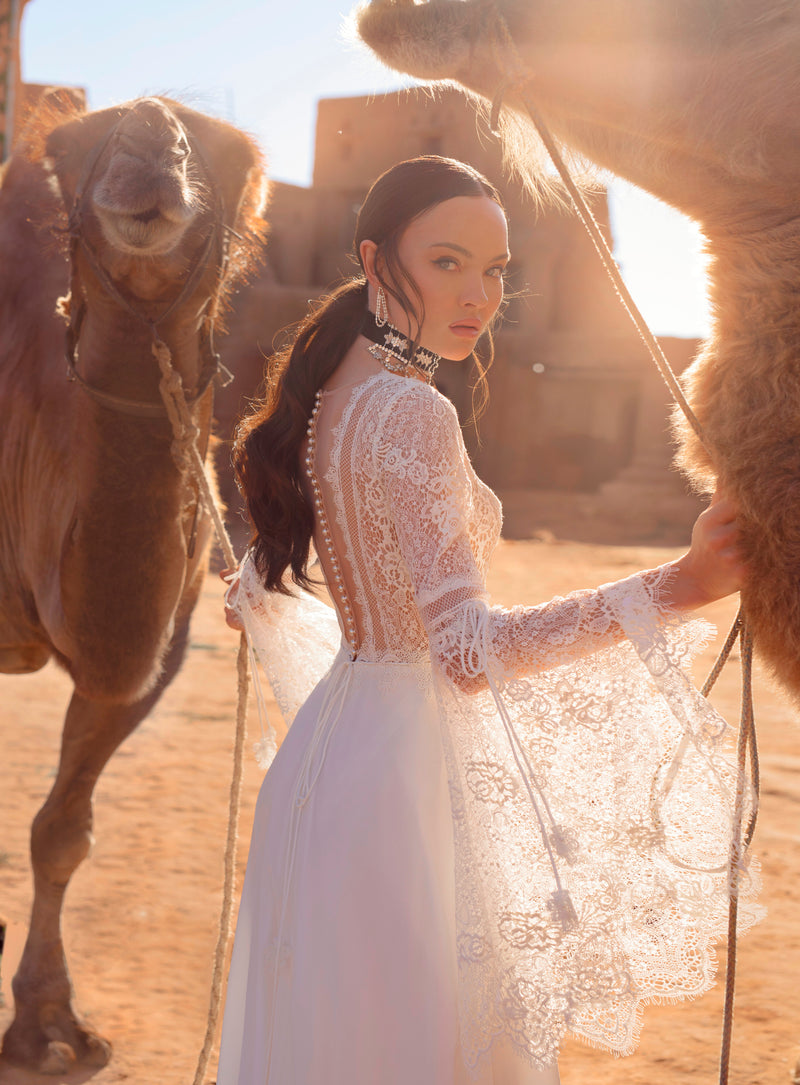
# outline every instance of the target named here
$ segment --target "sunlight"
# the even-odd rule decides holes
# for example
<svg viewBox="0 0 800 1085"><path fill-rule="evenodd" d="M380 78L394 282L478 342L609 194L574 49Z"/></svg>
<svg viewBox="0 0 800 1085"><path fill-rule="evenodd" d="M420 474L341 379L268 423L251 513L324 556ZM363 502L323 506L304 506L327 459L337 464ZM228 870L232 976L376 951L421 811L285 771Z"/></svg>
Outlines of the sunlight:
<svg viewBox="0 0 800 1085"><path fill-rule="evenodd" d="M655 334L687 337L708 335L710 324L710 309L706 291L705 257L702 236L696 224L672 208L625 181L613 177L609 186L609 203L615 255L627 284L645 319Z"/></svg>
<svg viewBox="0 0 800 1085"><path fill-rule="evenodd" d="M410 81L382 66L367 50L355 43L346 19L351 4L314 0L285 7L277 24L272 5L246 0L231 0L222 8L208 0L141 0L136 8L92 3L65 8L61 0L35 0L26 10L23 27L23 76L30 82L75 84L87 88L90 109L102 108L147 93L173 93L192 105L232 121L254 135L265 149L272 178L302 185L311 184L317 101L322 97L368 96L408 86ZM707 334L709 322L699 233L688 221L629 184L614 180L609 191L616 257L637 303L657 334L694 336ZM156 19L160 33L155 41L149 29Z"/></svg>

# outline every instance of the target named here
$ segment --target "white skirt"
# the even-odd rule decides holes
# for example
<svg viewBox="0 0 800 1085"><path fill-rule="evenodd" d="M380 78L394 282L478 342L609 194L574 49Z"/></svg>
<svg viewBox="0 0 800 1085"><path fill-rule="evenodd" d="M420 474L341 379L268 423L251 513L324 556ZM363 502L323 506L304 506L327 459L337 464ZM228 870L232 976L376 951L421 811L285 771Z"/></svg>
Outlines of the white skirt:
<svg viewBox="0 0 800 1085"><path fill-rule="evenodd" d="M343 652L298 713L264 781L257 805L229 978L217 1083L221 1085L388 1085L558 1085L557 1067L537 1072L500 1047L482 1061L477 1078L464 1069L459 1042L452 812L430 664L381 664L349 660Z"/></svg>

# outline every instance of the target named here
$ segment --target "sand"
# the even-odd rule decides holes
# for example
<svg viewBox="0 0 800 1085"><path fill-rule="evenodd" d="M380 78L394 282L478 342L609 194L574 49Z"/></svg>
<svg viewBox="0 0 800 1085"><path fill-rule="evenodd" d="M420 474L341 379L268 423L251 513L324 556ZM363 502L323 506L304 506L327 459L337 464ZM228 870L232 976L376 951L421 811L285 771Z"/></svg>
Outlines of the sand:
<svg viewBox="0 0 800 1085"><path fill-rule="evenodd" d="M64 934L79 1010L115 1046L112 1061L104 1068L45 1078L0 1063L0 1085L91 1082L95 1085L191 1085L204 1033L220 903L235 710L237 637L223 624L220 582L210 577L194 619L192 643L185 665L157 708L111 760L96 789L94 851L72 879L64 915ZM762 760L762 805L755 846L761 858L767 919L740 943L731 1085L789 1085L800 1051L800 905L792 888L800 873L800 741L797 713L758 675L756 705ZM30 822L51 786L70 683L54 666L31 676L1 677L2 751L0 758L0 914L9 925L0 978L5 1007L0 1009L0 1031L11 1019L11 979L21 952L31 900L31 880L27 853ZM721 983L695 1003L648 1007L638 1053L621 1061L573 1042L568 1045L560 1062L563 1085L641 1085L716 1082L722 998ZM490 583L496 599L505 603L538 601L577 587L596 585L675 556L675 550L566 543L502 541ZM240 884L254 803L261 776L247 746L238 866ZM738 718L738 670L734 663L726 670L712 699L734 724ZM710 607L708 615L725 632L734 614L734 601ZM696 668L700 678L713 660L713 645ZM258 737L255 713L251 711L251 737ZM204 1080L214 1082L214 1057Z"/></svg>

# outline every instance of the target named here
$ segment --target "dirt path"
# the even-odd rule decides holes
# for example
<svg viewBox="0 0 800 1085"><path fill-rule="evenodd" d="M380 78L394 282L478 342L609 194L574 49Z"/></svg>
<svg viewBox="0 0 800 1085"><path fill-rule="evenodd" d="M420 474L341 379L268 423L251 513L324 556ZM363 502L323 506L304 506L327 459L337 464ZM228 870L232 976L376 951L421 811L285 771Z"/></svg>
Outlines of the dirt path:
<svg viewBox="0 0 800 1085"><path fill-rule="evenodd" d="M115 1044L113 1062L103 1070L45 1079L0 1064L0 1085L91 1082L95 1085L191 1085L204 1031L220 901L235 700L235 636L223 625L218 582L209 580L193 624L193 642L187 663L155 712L112 759L97 788L94 853L75 876L66 901L65 938L80 1010ZM800 904L793 896L794 878L800 878L800 740L796 713L759 679L757 691L763 786L757 849L761 856L768 919L741 943L731 1085L788 1085L800 1048ZM51 785L69 682L54 667L32 676L0 679L2 754L0 758L0 915L10 923L0 977L6 1007L0 1010L0 1031L10 1022L11 979L21 951L31 896L27 850L30 821ZM722 990L720 985L692 1005L649 1007L639 1052L625 1061L570 1043L562 1059L562 1085L677 1085L689 1081L715 1083ZM493 568L492 589L498 602L533 602L582 586L592 586L664 560L675 551L503 541ZM260 772L250 756L246 763L240 843L240 878ZM734 723L739 711L736 667L727 669L714 701ZM711 608L710 616L721 628L729 626L734 607L728 602ZM710 648L697 669L702 675L714 656ZM206 1081L214 1081L213 1060Z"/></svg>

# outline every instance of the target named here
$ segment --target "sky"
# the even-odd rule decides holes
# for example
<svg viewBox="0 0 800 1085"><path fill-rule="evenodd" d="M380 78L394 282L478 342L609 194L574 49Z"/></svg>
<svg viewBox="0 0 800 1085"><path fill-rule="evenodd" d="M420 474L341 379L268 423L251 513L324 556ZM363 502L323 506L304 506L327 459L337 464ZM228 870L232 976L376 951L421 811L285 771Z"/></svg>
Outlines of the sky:
<svg viewBox="0 0 800 1085"><path fill-rule="evenodd" d="M92 110L151 93L169 93L206 112L228 119L255 136L265 149L273 179L310 185L317 101L322 97L342 97L383 93L412 83L381 65L365 48L352 42L344 28L350 0L137 0L133 5L111 0L31 0L25 10L22 31L22 74L25 81L84 86ZM627 183L612 180L609 195L617 258L634 298L656 334L686 336L707 334L708 326L700 237L695 227L684 218Z"/></svg>

